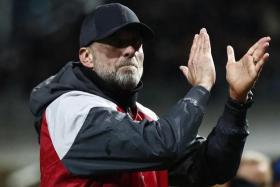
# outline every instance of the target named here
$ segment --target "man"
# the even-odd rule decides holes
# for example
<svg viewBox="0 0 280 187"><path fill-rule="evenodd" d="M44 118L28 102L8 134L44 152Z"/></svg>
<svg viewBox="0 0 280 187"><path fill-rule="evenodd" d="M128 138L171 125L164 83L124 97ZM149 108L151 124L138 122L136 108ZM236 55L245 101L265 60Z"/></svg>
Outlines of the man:
<svg viewBox="0 0 280 187"><path fill-rule="evenodd" d="M247 151L243 153L240 164L239 168L236 175L233 179L226 183L222 185L216 185L213 187L271 187L272 185L272 171L270 158L264 154L260 152L256 151Z"/></svg>
<svg viewBox="0 0 280 187"><path fill-rule="evenodd" d="M197 135L209 97L210 91L215 82L215 69L212 57L209 37L205 29L201 29L200 33L195 35L189 58L188 65L179 67L193 87L184 97L173 106L167 114L159 118L153 111L136 102L137 94L142 85L140 80L143 72L143 65L144 55L142 47L143 41L151 38L153 33L149 27L139 21L134 12L120 4L114 3L100 6L84 20L81 31L79 57L81 62L70 62L55 75L38 85L32 92L30 102L31 109L36 118L40 141L41 186L55 187L66 186L130 187L165 187L169 185L204 186L225 182L233 176L237 170L244 144L247 134L246 111L251 102L251 98L248 94L257 79L264 64L268 58L266 51L270 41L269 37L262 38L245 54L240 61L235 61L233 48L228 46L227 80L229 84L229 99L225 105L225 109L215 128L206 139Z"/></svg>

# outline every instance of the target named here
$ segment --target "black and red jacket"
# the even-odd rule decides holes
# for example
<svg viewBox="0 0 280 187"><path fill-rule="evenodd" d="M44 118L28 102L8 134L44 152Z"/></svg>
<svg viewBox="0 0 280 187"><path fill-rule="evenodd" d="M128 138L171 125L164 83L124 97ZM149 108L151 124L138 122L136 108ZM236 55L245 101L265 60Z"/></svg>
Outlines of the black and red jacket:
<svg viewBox="0 0 280 187"><path fill-rule="evenodd" d="M136 89L129 92L125 92L105 83L93 72L85 68L78 62L70 62L55 75L46 80L33 89L30 100L31 110L36 118L36 122L40 140L41 187L144 187L191 186L206 186L227 181L234 175L238 167L245 141L248 134L246 119L246 108L233 105L231 100L225 104L225 109L216 126L206 139L197 135L209 97L209 92L201 86L195 86L163 116L159 117L152 111L136 101L138 91L141 87L141 82Z"/></svg>

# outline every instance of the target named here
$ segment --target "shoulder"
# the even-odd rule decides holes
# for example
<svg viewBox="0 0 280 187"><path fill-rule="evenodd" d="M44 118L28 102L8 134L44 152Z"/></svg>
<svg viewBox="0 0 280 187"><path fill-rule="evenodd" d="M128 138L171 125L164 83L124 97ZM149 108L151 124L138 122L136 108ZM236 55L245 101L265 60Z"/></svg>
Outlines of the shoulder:
<svg viewBox="0 0 280 187"><path fill-rule="evenodd" d="M55 148L60 158L63 158L73 144L75 139L86 120L92 108L99 108L97 107L105 108L109 111L117 111L117 105L114 103L102 97L85 92L79 91L72 91L62 95L56 99L50 104L48 106L45 113L49 134Z"/></svg>
<svg viewBox="0 0 280 187"><path fill-rule="evenodd" d="M97 107L109 107L107 108L117 109L117 105L114 103L102 97L96 95L81 91L72 91L62 95L52 102L47 108L47 110L53 109L55 108L59 108L67 110L73 110Z"/></svg>
<svg viewBox="0 0 280 187"><path fill-rule="evenodd" d="M85 92L79 91L72 91L62 95L56 99L47 107L45 112L47 121L48 121L49 125L53 125L60 124L62 127L64 123L64 125L69 127L71 123L72 124L77 127L77 123L79 127L82 125L86 119L91 109L100 107L105 108L112 111L117 111L117 105L114 103L106 99L96 95Z"/></svg>

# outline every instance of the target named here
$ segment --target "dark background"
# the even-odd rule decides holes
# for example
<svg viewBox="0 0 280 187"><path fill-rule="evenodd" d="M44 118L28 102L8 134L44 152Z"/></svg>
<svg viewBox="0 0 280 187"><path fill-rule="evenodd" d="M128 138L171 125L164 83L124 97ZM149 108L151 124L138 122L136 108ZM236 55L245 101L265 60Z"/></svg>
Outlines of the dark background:
<svg viewBox="0 0 280 187"><path fill-rule="evenodd" d="M140 93L140 102L156 111L159 115L164 113L169 107L186 93L190 86L177 67L186 64L193 36L203 27L207 28L211 40L213 56L217 74L217 81L211 93L211 98L205 119L201 128L201 134L206 136L216 122L221 112L227 96L227 84L225 80L226 47L229 43L235 48L236 59L241 58L253 43L263 36L269 36L273 39L269 50L270 59L264 68L255 90L255 103L248 115L251 132L245 149L252 149L260 151L275 159L280 156L280 145L278 136L280 132L279 122L280 66L280 8L276 1L255 1L237 0L233 1L203 0L125 0L121 1L67 0L0 0L0 121L0 180L7 185L20 180L10 177L15 172L19 172L21 168L25 169L36 170L38 161L38 148L37 137L33 125L33 118L28 107L29 94L34 86L59 70L68 60L78 60L78 41L81 22L85 15L92 10L99 4L113 2L120 2L133 9L140 19L154 30L156 36L155 40L144 44L145 57L143 82L145 87ZM34 163L35 167L27 168ZM33 175L30 180L38 177Z"/></svg>

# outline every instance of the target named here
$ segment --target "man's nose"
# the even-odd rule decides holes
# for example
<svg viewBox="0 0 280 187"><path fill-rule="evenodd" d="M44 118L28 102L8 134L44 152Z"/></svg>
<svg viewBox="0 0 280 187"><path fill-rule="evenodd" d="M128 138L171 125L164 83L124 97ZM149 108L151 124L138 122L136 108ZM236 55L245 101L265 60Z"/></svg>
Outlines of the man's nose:
<svg viewBox="0 0 280 187"><path fill-rule="evenodd" d="M126 57L130 58L134 56L135 55L136 49L131 45L128 46L123 49L123 56Z"/></svg>

